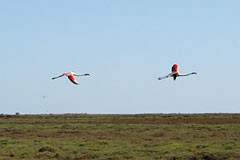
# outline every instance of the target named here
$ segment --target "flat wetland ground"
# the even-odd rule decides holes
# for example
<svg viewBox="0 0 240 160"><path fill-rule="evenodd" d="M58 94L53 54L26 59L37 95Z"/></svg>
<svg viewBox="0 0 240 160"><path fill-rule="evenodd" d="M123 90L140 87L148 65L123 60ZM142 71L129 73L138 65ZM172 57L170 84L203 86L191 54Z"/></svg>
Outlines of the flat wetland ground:
<svg viewBox="0 0 240 160"><path fill-rule="evenodd" d="M0 160L25 159L81 159L117 160L128 159L142 160L157 159L175 160L180 159L204 160L240 159L240 114L148 114L126 115L101 115L79 114L68 114L56 115L53 114L49 115L0 115Z"/></svg>

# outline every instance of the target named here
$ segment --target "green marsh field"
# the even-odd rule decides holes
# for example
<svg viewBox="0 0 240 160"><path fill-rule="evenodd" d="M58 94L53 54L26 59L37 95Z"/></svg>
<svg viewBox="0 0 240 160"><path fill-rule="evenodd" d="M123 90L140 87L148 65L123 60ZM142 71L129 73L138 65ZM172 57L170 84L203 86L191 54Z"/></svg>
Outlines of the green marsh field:
<svg viewBox="0 0 240 160"><path fill-rule="evenodd" d="M137 160L156 160L160 159L173 160L183 159L200 160L236 160L240 159L240 114L148 114L126 115L101 115L79 114L66 114L58 115L51 114L47 115L0 115L0 160L37 159L44 159L77 160L85 159L114 160L130 159Z"/></svg>

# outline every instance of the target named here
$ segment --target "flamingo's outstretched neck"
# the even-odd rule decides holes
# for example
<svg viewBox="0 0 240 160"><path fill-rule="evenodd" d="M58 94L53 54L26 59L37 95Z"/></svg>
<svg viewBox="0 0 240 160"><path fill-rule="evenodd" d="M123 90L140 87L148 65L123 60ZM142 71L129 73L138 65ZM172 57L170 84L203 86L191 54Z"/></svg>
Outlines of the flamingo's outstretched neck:
<svg viewBox="0 0 240 160"><path fill-rule="evenodd" d="M74 74L74 76L90 76L90 74L86 73L88 74Z"/></svg>
<svg viewBox="0 0 240 160"><path fill-rule="evenodd" d="M193 73L185 74L180 74L177 76L188 76L194 74L198 74L195 72L191 72Z"/></svg>
<svg viewBox="0 0 240 160"><path fill-rule="evenodd" d="M52 80L59 78L65 75L63 73L62 75L55 77L52 78Z"/></svg>

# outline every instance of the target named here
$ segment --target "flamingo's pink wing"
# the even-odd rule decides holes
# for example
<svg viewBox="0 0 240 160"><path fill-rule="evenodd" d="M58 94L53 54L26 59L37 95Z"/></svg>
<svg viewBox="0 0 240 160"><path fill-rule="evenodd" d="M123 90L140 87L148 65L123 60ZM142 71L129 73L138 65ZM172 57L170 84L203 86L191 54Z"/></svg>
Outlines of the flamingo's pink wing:
<svg viewBox="0 0 240 160"><path fill-rule="evenodd" d="M172 66L172 72L178 72L178 65L176 64Z"/></svg>
<svg viewBox="0 0 240 160"><path fill-rule="evenodd" d="M73 75L69 75L68 77L71 82L75 84L78 84L77 81Z"/></svg>

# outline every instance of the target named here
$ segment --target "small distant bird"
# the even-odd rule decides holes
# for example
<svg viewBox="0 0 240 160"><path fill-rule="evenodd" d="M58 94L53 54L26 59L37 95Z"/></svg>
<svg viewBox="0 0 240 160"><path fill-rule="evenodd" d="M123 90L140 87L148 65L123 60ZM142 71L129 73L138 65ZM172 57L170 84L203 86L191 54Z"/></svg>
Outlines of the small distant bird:
<svg viewBox="0 0 240 160"><path fill-rule="evenodd" d="M188 76L193 74L197 74L198 73L194 72L187 74L180 74L178 70L178 65L176 64L175 63L172 67L172 73L171 73L164 77L159 77L158 80L161 80L166 78L173 77L173 80L176 80L177 77L184 76Z"/></svg>
<svg viewBox="0 0 240 160"><path fill-rule="evenodd" d="M90 74L77 74L73 72L66 72L68 73L63 73L63 74L57 77L52 78L52 80L59 78L63 76L67 76L69 80L73 83L77 85L79 85L77 82L77 81L74 76L90 76Z"/></svg>

